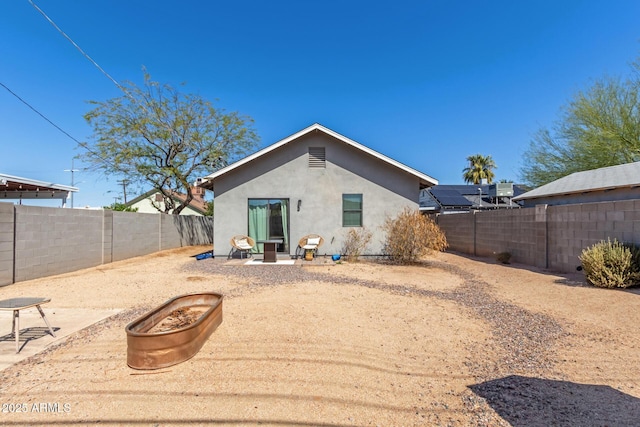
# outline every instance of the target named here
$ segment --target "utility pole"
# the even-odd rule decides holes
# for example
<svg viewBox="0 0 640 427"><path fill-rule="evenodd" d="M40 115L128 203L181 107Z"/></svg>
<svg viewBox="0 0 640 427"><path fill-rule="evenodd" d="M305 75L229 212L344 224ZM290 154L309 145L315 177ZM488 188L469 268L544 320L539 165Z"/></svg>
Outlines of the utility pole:
<svg viewBox="0 0 640 427"><path fill-rule="evenodd" d="M63 171L67 172L71 172L71 186L73 187L75 182L74 179L74 172L80 171L78 169L74 169L74 160L72 157L72 164L71 169L67 169ZM74 204L73 200L74 194L74 193L75 192L71 191L71 207L73 210Z"/></svg>
<svg viewBox="0 0 640 427"><path fill-rule="evenodd" d="M122 179L124 180L116 181L122 185L123 189L124 204L128 203L127 202L127 199L126 186L129 182L130 181L126 179Z"/></svg>

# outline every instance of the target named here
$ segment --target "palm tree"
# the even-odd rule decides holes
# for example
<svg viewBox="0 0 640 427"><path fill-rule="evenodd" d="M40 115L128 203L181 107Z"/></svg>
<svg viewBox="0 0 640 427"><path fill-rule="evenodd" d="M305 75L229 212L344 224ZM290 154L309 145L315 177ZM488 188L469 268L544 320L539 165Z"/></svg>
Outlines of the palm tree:
<svg viewBox="0 0 640 427"><path fill-rule="evenodd" d="M481 183L482 179L486 179L489 184L491 183L495 175L492 169L497 169L497 166L491 156L484 156L480 154L476 154L467 157L467 161L469 162L469 166L463 169L463 178L466 183L470 183L477 184Z"/></svg>

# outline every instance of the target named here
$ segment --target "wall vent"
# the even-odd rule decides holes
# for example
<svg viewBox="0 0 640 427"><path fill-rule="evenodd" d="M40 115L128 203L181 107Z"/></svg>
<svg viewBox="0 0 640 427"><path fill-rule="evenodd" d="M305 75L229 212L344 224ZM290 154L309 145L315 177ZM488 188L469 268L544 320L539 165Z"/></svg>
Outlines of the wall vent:
<svg viewBox="0 0 640 427"><path fill-rule="evenodd" d="M326 168L325 147L309 147L309 168Z"/></svg>

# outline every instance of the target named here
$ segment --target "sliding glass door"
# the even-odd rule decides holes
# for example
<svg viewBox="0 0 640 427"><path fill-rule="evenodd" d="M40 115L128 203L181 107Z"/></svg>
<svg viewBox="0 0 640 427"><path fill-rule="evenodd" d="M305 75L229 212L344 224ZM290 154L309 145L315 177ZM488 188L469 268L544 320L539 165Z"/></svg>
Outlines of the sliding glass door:
<svg viewBox="0 0 640 427"><path fill-rule="evenodd" d="M289 253L289 199L249 199L248 204L248 235L257 241L262 240L280 239L284 242L277 247L278 252ZM263 252L263 244L257 244L254 250L258 252Z"/></svg>

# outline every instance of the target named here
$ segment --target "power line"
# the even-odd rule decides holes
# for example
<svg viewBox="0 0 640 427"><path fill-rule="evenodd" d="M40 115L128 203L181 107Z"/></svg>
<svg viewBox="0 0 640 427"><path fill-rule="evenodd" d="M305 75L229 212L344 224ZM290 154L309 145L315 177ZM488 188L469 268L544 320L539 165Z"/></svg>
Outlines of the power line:
<svg viewBox="0 0 640 427"><path fill-rule="evenodd" d="M69 138L85 149L92 154L96 156L106 163L110 165L124 173L126 173L115 166L111 161L104 158L101 154L90 148L88 144L80 141L75 138L56 124L42 113L35 108L17 94L7 87L4 83L0 82L0 85L15 97L37 114Z"/></svg>
<svg viewBox="0 0 640 427"><path fill-rule="evenodd" d="M86 53L80 48L80 46L73 41L52 19L31 0L28 0L31 5L41 14L42 14L47 21L63 36L87 59L118 87L121 90L126 93L126 91L118 81L117 81L110 75L95 61Z"/></svg>
<svg viewBox="0 0 640 427"><path fill-rule="evenodd" d="M122 85L104 70L101 66L79 47L79 45L72 40L50 17L31 0L28 0L31 5L64 37L88 60L103 74L117 86L124 94L130 98L132 102L142 108L148 114L152 115L153 113L142 102L138 102L134 96ZM177 133L167 123L161 122L164 127L171 133Z"/></svg>
<svg viewBox="0 0 640 427"><path fill-rule="evenodd" d="M15 97L36 113L53 126L61 132L81 146L88 149L86 146L86 144L79 141L61 128L53 122L43 114L14 92L1 82L0 81L0 85L4 88Z"/></svg>
<svg viewBox="0 0 640 427"><path fill-rule="evenodd" d="M86 58L93 64L108 78L120 89L127 94L127 91L112 77L75 43L51 18L31 0L28 0L31 5L61 34ZM105 163L110 165L121 172L126 174L126 172L115 166L113 162L104 158L101 154L91 149L87 143L81 142L70 135L17 95L6 87L4 84L0 83L6 89L20 100L26 105L46 120L51 124L89 152L101 159Z"/></svg>
<svg viewBox="0 0 640 427"><path fill-rule="evenodd" d="M31 5L66 39L88 60L103 74L111 81L127 96L133 101L133 103L138 105L149 114L153 114L143 103L139 103L131 93L122 85L110 75L94 60L85 52L81 49L79 45L72 40L50 17L31 0L28 0ZM71 138L81 146L105 162L126 175L128 173L122 170L111 161L107 160L101 155L90 149L86 143L81 143L74 138ZM177 132L164 122L161 122L170 132L174 133Z"/></svg>

